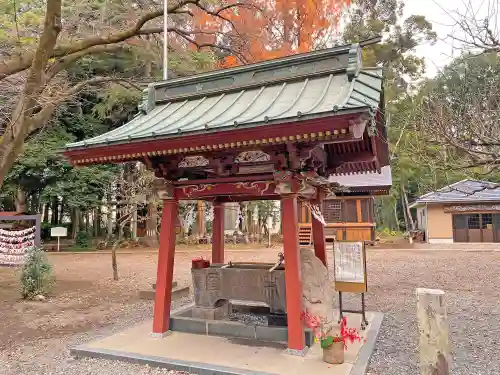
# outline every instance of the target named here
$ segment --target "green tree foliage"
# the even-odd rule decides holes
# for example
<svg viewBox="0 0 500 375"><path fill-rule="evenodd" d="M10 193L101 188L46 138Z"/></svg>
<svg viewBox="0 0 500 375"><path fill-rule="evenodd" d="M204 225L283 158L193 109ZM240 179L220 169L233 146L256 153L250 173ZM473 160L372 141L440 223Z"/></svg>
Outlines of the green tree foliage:
<svg viewBox="0 0 500 375"><path fill-rule="evenodd" d="M467 177L484 178L486 173L489 180L497 180L496 161L500 148L498 111L500 74L499 59L496 53L484 53L477 56L467 54L453 61L434 79L424 79L425 61L415 55L415 48L423 43L433 42L436 37L429 22L423 16L413 15L406 19L401 19L405 2L393 0L357 0L350 13L350 22L345 31L344 40L355 41L383 34L383 42L364 50L364 63L368 66L383 66L386 79L385 96L385 115L388 128L388 139L393 177L393 186L390 196L377 199L377 221L380 225L394 229L412 228L405 218L407 211L405 200L411 201L421 195Z"/></svg>
<svg viewBox="0 0 500 375"><path fill-rule="evenodd" d="M418 80L425 71L425 59L415 56L415 48L424 42L435 42L436 34L432 29L431 23L423 16L413 15L406 19L402 19L404 5L404 1L392 0L355 0L349 14L349 22L344 31L343 39L348 42L353 42L380 36L384 37L382 43L365 48L363 52L364 66L384 66L386 103L390 105L403 93L405 93L410 80Z"/></svg>
<svg viewBox="0 0 500 375"><path fill-rule="evenodd" d="M84 227L85 215L90 212L96 216L106 198L112 184L120 170L117 166L102 165L80 168L72 168L61 153L66 143L86 139L103 133L120 126L131 119L137 112L137 105L141 98L141 91L147 83L161 78L161 51L154 38L143 38L119 49L112 54L96 53L85 56L66 68L66 79L76 85L83 80L96 76L114 76L129 80L133 85L124 85L118 82L96 91L81 91L73 100L61 106L49 126L44 127L34 133L27 139L22 152L7 176L3 186L0 190L0 208L14 211L21 191L26 197L27 211L41 213L44 207L52 212L61 210L61 214L53 224L61 224L61 220L76 222L78 228L69 231L74 235ZM169 54L170 77L192 74L214 68L215 57L212 52L180 49Z"/></svg>
<svg viewBox="0 0 500 375"><path fill-rule="evenodd" d="M426 155L425 162L431 158L439 165L442 174L449 175L460 171L474 177L498 180L498 155L500 151L500 118L498 109L500 105L500 57L495 53L483 53L478 55L465 54L451 62L436 78L425 83L420 90L417 109L418 115L414 122L420 138L439 152Z"/></svg>
<svg viewBox="0 0 500 375"><path fill-rule="evenodd" d="M75 241L76 247L80 249L84 249L89 248L92 244L92 239L90 234L86 231L79 231L76 236Z"/></svg>
<svg viewBox="0 0 500 375"><path fill-rule="evenodd" d="M398 230L405 227L402 203L402 190L409 192L410 196L415 196L419 190L418 186L414 186L413 181L418 181L415 176L423 174L418 164L412 163L412 155L406 153L404 146L406 141L411 135L405 127L407 116L411 116L412 103L405 100L413 82L421 79L425 69L425 60L415 55L415 47L425 42L435 42L436 34L432 29L431 23L422 16L416 15L403 19L404 1L392 0L355 0L349 14L349 22L344 31L343 39L347 42L353 42L378 36L383 36L383 42L364 49L363 54L364 66L380 66L384 67L385 87L385 115L388 126L388 141L390 150L393 179L393 186L390 196L378 199L376 210L378 224ZM401 118L406 120L401 123Z"/></svg>

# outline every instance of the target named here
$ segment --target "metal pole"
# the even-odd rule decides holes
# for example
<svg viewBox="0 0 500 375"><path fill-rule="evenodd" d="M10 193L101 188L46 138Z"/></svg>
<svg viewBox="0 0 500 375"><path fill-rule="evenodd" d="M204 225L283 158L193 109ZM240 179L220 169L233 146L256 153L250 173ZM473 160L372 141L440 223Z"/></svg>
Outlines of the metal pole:
<svg viewBox="0 0 500 375"><path fill-rule="evenodd" d="M164 29L163 38L163 79L166 80L168 79L168 0L164 0L164 12L163 25Z"/></svg>

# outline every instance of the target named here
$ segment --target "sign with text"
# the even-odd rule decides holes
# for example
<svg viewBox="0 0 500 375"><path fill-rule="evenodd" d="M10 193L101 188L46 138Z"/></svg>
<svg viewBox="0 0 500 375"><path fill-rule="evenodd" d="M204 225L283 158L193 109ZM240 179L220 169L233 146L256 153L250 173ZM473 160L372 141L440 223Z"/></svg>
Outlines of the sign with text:
<svg viewBox="0 0 500 375"><path fill-rule="evenodd" d="M51 237L66 237L67 235L67 228L63 227L54 227L52 228L51 229Z"/></svg>
<svg viewBox="0 0 500 375"><path fill-rule="evenodd" d="M335 289L340 292L346 292L363 293L367 291L366 258L365 241L334 241L334 263Z"/></svg>
<svg viewBox="0 0 500 375"><path fill-rule="evenodd" d="M60 249L60 237L67 237L67 228L63 227L52 227L51 230L51 237L57 237L57 250L59 253Z"/></svg>

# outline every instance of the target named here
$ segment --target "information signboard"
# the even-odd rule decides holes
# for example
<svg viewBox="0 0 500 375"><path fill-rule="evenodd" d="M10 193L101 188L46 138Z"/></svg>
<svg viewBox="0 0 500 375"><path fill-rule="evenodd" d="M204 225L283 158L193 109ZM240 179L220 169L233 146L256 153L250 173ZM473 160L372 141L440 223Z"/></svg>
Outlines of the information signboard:
<svg viewBox="0 0 500 375"><path fill-rule="evenodd" d="M336 240L334 244L334 261L335 289L340 292L363 293L367 292L366 256L365 241L340 241Z"/></svg>
<svg viewBox="0 0 500 375"><path fill-rule="evenodd" d="M67 235L67 228L65 227L52 227L51 230L51 237L57 237L57 250L59 253L60 249L60 237L66 237Z"/></svg>

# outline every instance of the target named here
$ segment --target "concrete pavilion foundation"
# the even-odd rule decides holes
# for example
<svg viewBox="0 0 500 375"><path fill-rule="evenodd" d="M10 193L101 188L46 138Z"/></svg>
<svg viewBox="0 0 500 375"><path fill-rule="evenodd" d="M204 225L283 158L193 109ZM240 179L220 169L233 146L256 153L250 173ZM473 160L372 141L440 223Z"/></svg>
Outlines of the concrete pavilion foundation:
<svg viewBox="0 0 500 375"><path fill-rule="evenodd" d="M362 375L366 373L383 317L381 313L367 313L369 324L366 330L361 332L364 338L364 342L349 345L343 365L331 365L322 361L322 351L318 344L308 342L311 346L303 357L288 355L286 342L287 338L286 327L269 327L226 321L213 321L190 318L189 313L192 305L172 313L171 322L172 333L162 338L151 338L151 321L147 321L119 333L82 345L70 349L72 355L78 358L85 357L112 359L160 367L202 375L301 375L305 374L326 375ZM359 328L361 321L359 315L347 314L350 326Z"/></svg>

